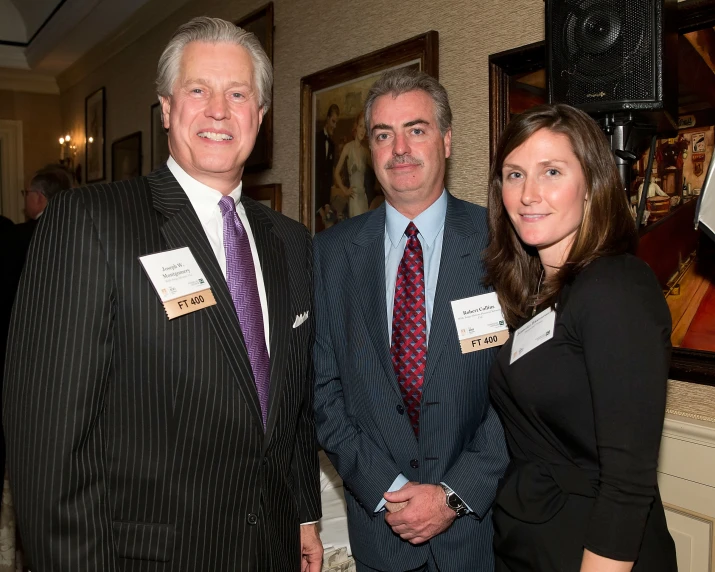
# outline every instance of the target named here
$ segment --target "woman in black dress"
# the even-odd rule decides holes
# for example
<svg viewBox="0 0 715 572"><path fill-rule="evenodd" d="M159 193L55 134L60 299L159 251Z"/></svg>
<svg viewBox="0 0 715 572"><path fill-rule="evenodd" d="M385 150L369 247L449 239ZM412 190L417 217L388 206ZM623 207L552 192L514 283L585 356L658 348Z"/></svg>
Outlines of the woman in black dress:
<svg viewBox="0 0 715 572"><path fill-rule="evenodd" d="M497 571L582 572L669 572L677 570L674 544L668 530L655 476L665 408L666 385L669 366L671 319L661 290L648 265L630 254L638 238L609 144L596 123L587 114L563 104L533 108L509 122L499 145L491 173L489 196L490 245L485 253L489 280L498 294L507 323L515 331L500 352L492 370L490 385L492 400L503 421L512 460L498 492L494 512Z"/></svg>

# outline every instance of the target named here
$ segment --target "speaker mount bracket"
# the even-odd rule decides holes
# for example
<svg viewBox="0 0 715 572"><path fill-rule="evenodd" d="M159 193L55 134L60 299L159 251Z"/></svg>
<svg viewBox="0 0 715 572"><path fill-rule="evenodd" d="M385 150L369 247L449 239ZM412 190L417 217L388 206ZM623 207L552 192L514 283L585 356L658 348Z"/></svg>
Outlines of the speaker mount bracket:
<svg viewBox="0 0 715 572"><path fill-rule="evenodd" d="M609 141L610 147L614 154L625 193L629 198L632 179L632 165L647 147L651 137L657 132L657 125L650 117L631 112L616 112L603 114L595 117Z"/></svg>

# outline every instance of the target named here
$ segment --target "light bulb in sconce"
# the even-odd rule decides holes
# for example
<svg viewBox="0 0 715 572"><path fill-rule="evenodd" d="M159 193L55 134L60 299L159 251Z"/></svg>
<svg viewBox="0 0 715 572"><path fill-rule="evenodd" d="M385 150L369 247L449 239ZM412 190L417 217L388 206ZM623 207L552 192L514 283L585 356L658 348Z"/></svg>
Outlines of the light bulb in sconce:
<svg viewBox="0 0 715 572"><path fill-rule="evenodd" d="M93 137L90 136L88 140L89 143L93 143L94 140Z"/></svg>
<svg viewBox="0 0 715 572"><path fill-rule="evenodd" d="M65 141L66 140L62 137L60 137L59 140L60 145L63 145Z"/></svg>
<svg viewBox="0 0 715 572"><path fill-rule="evenodd" d="M65 139L65 141L69 142L70 140L70 136L71 135L67 134L64 139Z"/></svg>

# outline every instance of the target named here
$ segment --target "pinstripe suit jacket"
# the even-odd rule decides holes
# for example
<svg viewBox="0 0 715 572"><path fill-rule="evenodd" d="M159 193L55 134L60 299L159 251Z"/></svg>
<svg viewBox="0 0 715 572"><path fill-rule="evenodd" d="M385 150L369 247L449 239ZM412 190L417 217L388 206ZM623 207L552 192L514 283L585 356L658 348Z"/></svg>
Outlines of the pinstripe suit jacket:
<svg viewBox="0 0 715 572"><path fill-rule="evenodd" d="M270 326L271 386L267 429L264 434L258 398L246 349L226 282L191 203L166 166L145 178L75 189L53 199L35 235L14 312L6 373L5 414L11 478L23 540L36 572L121 571L244 572L266 569L261 548L273 555L272 571L298 571L300 558L299 524L320 517L318 463L312 409L312 319L293 329L295 315L312 310L312 253L310 237L303 226L248 199L242 199L255 239L266 286ZM137 257L186 245L191 249L213 290L217 305L169 321Z"/></svg>
<svg viewBox="0 0 715 572"><path fill-rule="evenodd" d="M401 394L391 360L385 301L384 256L385 206L340 224L316 236L314 246L316 337L314 360L316 373L315 404L318 438L344 480L351 547L356 558L372 568L385 571L410 570L427 562L429 548L442 571L493 571L491 507L497 484L508 462L502 427L489 402L487 382L494 351L488 350L462 355L449 302L487 292L481 283L483 271L480 255L487 243L486 209L449 196L423 387L419 442L415 437L407 415L403 414ZM372 512L400 472L412 481L436 484L444 480L475 512L455 521L451 527L427 543L416 547L398 538L384 521L384 514Z"/></svg>

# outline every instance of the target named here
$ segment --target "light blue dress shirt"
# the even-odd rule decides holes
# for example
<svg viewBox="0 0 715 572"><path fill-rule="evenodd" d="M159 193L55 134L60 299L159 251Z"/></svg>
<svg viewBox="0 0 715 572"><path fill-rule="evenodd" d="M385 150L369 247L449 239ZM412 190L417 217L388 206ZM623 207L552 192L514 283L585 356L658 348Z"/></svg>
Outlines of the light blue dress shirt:
<svg viewBox="0 0 715 572"><path fill-rule="evenodd" d="M433 204L411 221L386 202L386 216L384 246L385 250L385 260L386 304L388 331L390 342L392 338L392 324L395 289L398 267L403 256L407 240L405 231L410 222L414 223L418 230L418 238L422 247L423 254L426 297L426 314L427 340L429 344L429 335L433 308L440 264L447 204L447 193L444 189L442 194Z"/></svg>
<svg viewBox="0 0 715 572"><path fill-rule="evenodd" d="M433 204L411 221L386 202L386 215L384 244L385 254L385 284L388 333L390 341L392 340L392 324L395 289L398 267L403 256L407 240L405 231L410 222L414 223L418 230L418 236L423 252L424 274L426 294L426 326L428 344L435 295L439 273L448 199L446 189ZM386 492L393 492L402 488L409 481L401 472ZM376 508L375 512L383 511L386 500L383 498Z"/></svg>

